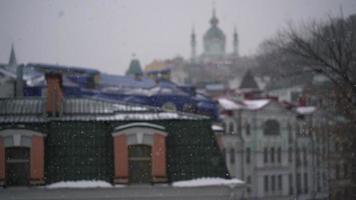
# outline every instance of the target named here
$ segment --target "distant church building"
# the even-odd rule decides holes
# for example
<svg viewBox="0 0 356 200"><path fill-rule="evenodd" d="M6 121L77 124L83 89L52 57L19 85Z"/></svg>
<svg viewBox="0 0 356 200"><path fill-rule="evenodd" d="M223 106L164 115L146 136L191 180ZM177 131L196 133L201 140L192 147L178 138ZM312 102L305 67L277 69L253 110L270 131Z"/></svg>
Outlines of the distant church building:
<svg viewBox="0 0 356 200"><path fill-rule="evenodd" d="M195 30L192 30L191 39L191 62L216 62L230 60L235 60L238 56L238 36L235 28L233 35L233 52L230 54L226 53L226 37L223 31L218 26L219 21L216 15L215 7L213 9L212 16L210 20L210 28L206 32L203 37L203 52L199 57L197 54L197 44Z"/></svg>
<svg viewBox="0 0 356 200"><path fill-rule="evenodd" d="M215 6L212 10L212 15L209 21L210 26L202 37L202 52L198 52L199 39L195 32L194 27L190 36L190 40L191 54L189 59L185 60L177 58L160 62L154 61L144 68L144 73L150 77L156 77L157 74L163 76L179 85L194 86L198 90L210 96L220 95L231 89L238 89L243 76L246 72L246 65L244 65L244 58L240 57L239 52L239 41L238 34L235 28L231 38L227 37L224 32L219 26L219 20L217 16ZM232 42L232 50L227 52L227 42ZM172 62L172 60L178 61L180 62Z"/></svg>

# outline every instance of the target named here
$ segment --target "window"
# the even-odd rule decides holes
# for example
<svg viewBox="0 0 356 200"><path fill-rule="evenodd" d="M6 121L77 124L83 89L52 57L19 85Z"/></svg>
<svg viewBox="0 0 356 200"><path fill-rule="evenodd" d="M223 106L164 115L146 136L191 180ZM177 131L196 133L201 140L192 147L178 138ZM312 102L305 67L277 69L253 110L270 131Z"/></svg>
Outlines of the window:
<svg viewBox="0 0 356 200"><path fill-rule="evenodd" d="M171 102L167 102L162 105L162 109L165 111L177 111L177 108L175 104Z"/></svg>
<svg viewBox="0 0 356 200"><path fill-rule="evenodd" d="M277 159L278 163L281 163L281 158L282 154L281 156L282 152L281 147L279 147L277 151Z"/></svg>
<svg viewBox="0 0 356 200"><path fill-rule="evenodd" d="M233 164L235 163L235 152L233 148L231 148L230 151L230 163Z"/></svg>
<svg viewBox="0 0 356 200"><path fill-rule="evenodd" d="M287 124L288 134L288 140L289 144L291 144L293 140L292 132L292 128L290 123Z"/></svg>
<svg viewBox="0 0 356 200"><path fill-rule="evenodd" d="M299 123L298 125L297 123L295 129L297 130L295 132L297 133L295 134L299 136L301 134L300 129Z"/></svg>
<svg viewBox="0 0 356 200"><path fill-rule="evenodd" d="M227 126L226 122L224 122L222 124L225 135L228 131L227 130Z"/></svg>
<svg viewBox="0 0 356 200"><path fill-rule="evenodd" d="M183 107L183 112L187 112L194 113L195 111L194 106L190 104L184 104Z"/></svg>
<svg viewBox="0 0 356 200"><path fill-rule="evenodd" d="M291 196L294 192L293 181L293 175L291 174L289 174L289 193Z"/></svg>
<svg viewBox="0 0 356 200"><path fill-rule="evenodd" d="M247 147L246 150L246 163L249 164L250 162L250 158L251 160L250 156L251 158L251 151L249 147Z"/></svg>
<svg viewBox="0 0 356 200"><path fill-rule="evenodd" d="M296 147L296 156L295 157L296 161L296 165L299 166L301 165L300 155L300 151L298 147Z"/></svg>
<svg viewBox="0 0 356 200"><path fill-rule="evenodd" d="M264 163L267 163L268 161L268 149L266 146L264 149Z"/></svg>
<svg viewBox="0 0 356 200"><path fill-rule="evenodd" d="M303 147L303 160L304 166L307 166L308 162L307 161L307 151L306 147Z"/></svg>
<svg viewBox="0 0 356 200"><path fill-rule="evenodd" d="M271 178L271 191L275 191L275 175L272 175Z"/></svg>
<svg viewBox="0 0 356 200"><path fill-rule="evenodd" d="M265 175L264 178L264 191L267 192L268 192L269 188L269 179L267 175Z"/></svg>
<svg viewBox="0 0 356 200"><path fill-rule="evenodd" d="M230 134L234 133L235 129L234 131L234 124L235 123L231 122L229 124L229 132Z"/></svg>
<svg viewBox="0 0 356 200"><path fill-rule="evenodd" d="M274 120L267 120L264 124L264 134L267 135L279 135L280 133L280 126L278 121Z"/></svg>
<svg viewBox="0 0 356 200"><path fill-rule="evenodd" d="M288 150L288 159L291 164L293 157L293 152L292 147L289 147Z"/></svg>
<svg viewBox="0 0 356 200"><path fill-rule="evenodd" d="M251 193L251 187L250 186L251 182L251 178L249 175L247 178L247 181L246 181L248 185L247 188L247 192L250 193Z"/></svg>
<svg viewBox="0 0 356 200"><path fill-rule="evenodd" d="M250 135L250 124L248 123L246 123L246 135Z"/></svg>
<svg viewBox="0 0 356 200"><path fill-rule="evenodd" d="M278 175L278 190L281 191L282 191L283 184L282 180L283 182L282 177L282 175Z"/></svg>
<svg viewBox="0 0 356 200"><path fill-rule="evenodd" d="M301 179L301 174L299 173L297 173L297 175L296 179L297 183L296 182L297 186L297 194L301 194L302 190L302 187L301 182L302 184Z"/></svg>
<svg viewBox="0 0 356 200"><path fill-rule="evenodd" d="M274 147L271 147L270 153L270 157L271 163L274 163L274 158L275 160L274 155L275 157L274 153L275 155L275 151Z"/></svg>

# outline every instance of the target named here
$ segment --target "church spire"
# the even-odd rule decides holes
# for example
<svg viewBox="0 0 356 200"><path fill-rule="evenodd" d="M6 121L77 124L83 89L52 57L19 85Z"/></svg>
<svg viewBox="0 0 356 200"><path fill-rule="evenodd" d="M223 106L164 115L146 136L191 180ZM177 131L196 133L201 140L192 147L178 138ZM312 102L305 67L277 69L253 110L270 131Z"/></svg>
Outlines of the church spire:
<svg viewBox="0 0 356 200"><path fill-rule="evenodd" d="M219 21L216 16L216 15L215 0L213 3L212 16L212 18L210 20L210 24L213 26L217 26L217 25Z"/></svg>
<svg viewBox="0 0 356 200"><path fill-rule="evenodd" d="M233 40L233 53L235 57L238 57L239 56L238 49L238 35L236 29L236 27L234 27Z"/></svg>
<svg viewBox="0 0 356 200"><path fill-rule="evenodd" d="M196 57L196 36L194 28L194 26L192 27L191 40L191 60L194 61L195 61Z"/></svg>
<svg viewBox="0 0 356 200"><path fill-rule="evenodd" d="M17 62L15 53L14 49L14 45L12 43L10 56L9 60L9 63L8 64L12 66L17 65Z"/></svg>

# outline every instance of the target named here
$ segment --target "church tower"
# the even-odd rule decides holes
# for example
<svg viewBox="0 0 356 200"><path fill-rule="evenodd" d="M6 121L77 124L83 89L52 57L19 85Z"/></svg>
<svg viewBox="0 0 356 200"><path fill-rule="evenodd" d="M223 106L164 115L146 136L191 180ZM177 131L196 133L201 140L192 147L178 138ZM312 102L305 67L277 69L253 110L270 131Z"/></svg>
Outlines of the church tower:
<svg viewBox="0 0 356 200"><path fill-rule="evenodd" d="M221 29L218 26L219 21L216 15L215 7L213 7L212 16L211 20L210 18L210 22L211 26L205 34L203 39L204 45L204 56L209 57L215 58L217 57L221 57L225 55L225 35Z"/></svg>
<svg viewBox="0 0 356 200"><path fill-rule="evenodd" d="M238 46L238 35L236 29L237 28L234 28L233 39L233 55L235 58L239 57Z"/></svg>
<svg viewBox="0 0 356 200"><path fill-rule="evenodd" d="M195 62L196 58L196 36L195 32L194 27L193 27L191 35L191 61L194 62Z"/></svg>
<svg viewBox="0 0 356 200"><path fill-rule="evenodd" d="M15 53L14 46L12 43L11 50L11 51L8 65L11 66L16 66L17 64L16 56Z"/></svg>

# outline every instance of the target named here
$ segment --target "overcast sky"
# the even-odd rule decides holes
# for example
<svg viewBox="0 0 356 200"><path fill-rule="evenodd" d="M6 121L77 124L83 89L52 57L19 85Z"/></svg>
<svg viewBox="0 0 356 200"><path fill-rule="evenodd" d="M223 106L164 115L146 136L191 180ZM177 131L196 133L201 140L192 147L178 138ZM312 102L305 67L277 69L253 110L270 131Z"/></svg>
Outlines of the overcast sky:
<svg viewBox="0 0 356 200"><path fill-rule="evenodd" d="M11 44L14 43L18 61L22 63L36 62L77 66L96 68L102 71L119 74L123 74L127 68L132 54L136 54L144 66L154 59L160 59L171 58L178 55L188 58L190 54L190 35L193 24L197 33L198 53L202 52L202 36L208 28L212 10L212 1L206 0L98 0L94 1L78 0L64 0L60 1L48 0L0 0L0 63L8 62ZM232 48L232 35L234 27L238 29L240 43L239 48L241 55L250 55L254 53L259 45L263 40L272 36L289 22L295 22L308 21L314 19L319 20L325 18L329 15L340 15L342 9L345 16L356 12L356 0L218 0L215 2L217 15L220 21L219 25L227 36L227 51L230 52Z"/></svg>

